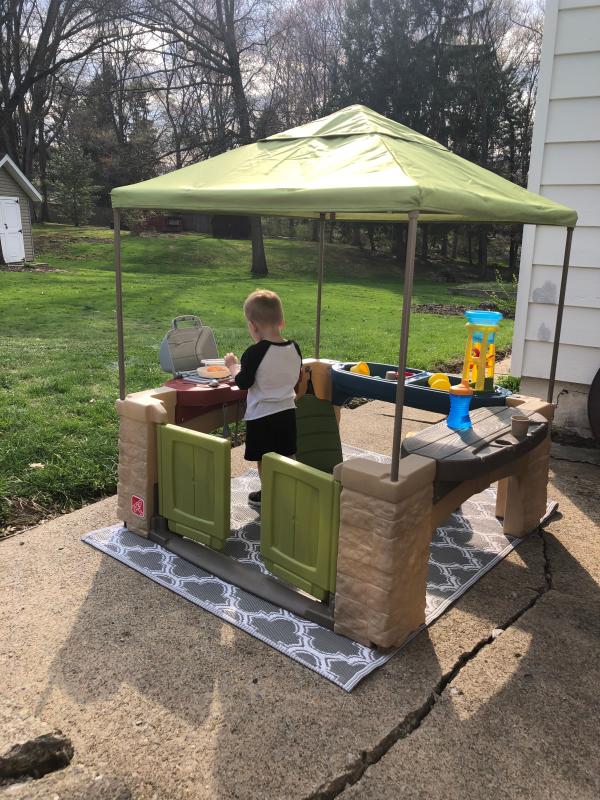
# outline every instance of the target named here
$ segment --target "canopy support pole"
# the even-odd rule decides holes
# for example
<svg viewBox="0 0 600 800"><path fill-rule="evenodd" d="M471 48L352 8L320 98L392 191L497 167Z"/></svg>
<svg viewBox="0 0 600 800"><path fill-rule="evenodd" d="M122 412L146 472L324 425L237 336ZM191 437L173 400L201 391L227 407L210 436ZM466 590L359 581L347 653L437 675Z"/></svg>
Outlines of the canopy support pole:
<svg viewBox="0 0 600 800"><path fill-rule="evenodd" d="M116 300L117 333L118 355L119 385L119 396L121 400L125 400L125 362L123 320L122 287L121 256L121 248L120 209L113 209L114 235L115 286Z"/></svg>
<svg viewBox="0 0 600 800"><path fill-rule="evenodd" d="M320 354L320 338L321 316L321 308L322 288L324 272L324 251L325 229L325 222L326 214L321 212L319 224L319 255L318 276L317 299L316 327L315 340L315 358L319 360Z"/></svg>
<svg viewBox="0 0 600 800"><path fill-rule="evenodd" d="M561 331L567 280L573 232L574 227L568 227L565 246L563 265L559 295L553 347L548 388L547 402L552 403L553 399L556 370Z"/></svg>
<svg viewBox="0 0 600 800"><path fill-rule="evenodd" d="M407 358L410 314L413 287L418 211L413 211L409 213L409 220L405 264L403 300L398 368L398 380L397 384L391 468L391 478L393 482L398 481L401 440L405 387L405 374Z"/></svg>

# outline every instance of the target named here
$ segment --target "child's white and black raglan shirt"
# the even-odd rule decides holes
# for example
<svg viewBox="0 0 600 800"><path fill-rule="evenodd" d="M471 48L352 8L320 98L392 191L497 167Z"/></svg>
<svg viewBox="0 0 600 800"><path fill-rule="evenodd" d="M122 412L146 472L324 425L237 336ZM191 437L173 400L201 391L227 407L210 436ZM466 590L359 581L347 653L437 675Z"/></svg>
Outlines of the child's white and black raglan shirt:
<svg viewBox="0 0 600 800"><path fill-rule="evenodd" d="M257 419L295 407L295 388L299 381L302 363L301 351L297 343L292 340L279 343L263 340L247 348L241 357L241 368L234 380L239 388L248 390L244 420Z"/></svg>

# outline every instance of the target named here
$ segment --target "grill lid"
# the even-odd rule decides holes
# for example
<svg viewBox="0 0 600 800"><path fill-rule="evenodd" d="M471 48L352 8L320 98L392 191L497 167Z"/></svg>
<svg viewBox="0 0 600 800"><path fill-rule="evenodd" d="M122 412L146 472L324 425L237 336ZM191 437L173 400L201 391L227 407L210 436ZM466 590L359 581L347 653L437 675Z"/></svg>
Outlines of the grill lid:
<svg viewBox="0 0 600 800"><path fill-rule="evenodd" d="M160 366L166 372L170 372L175 376L184 372L197 369L203 360L208 359L218 358L218 351L214 335L211 328L204 326L199 318L194 315L179 316L172 320L172 326L163 339L160 348ZM190 327L179 327L182 322L192 323Z"/></svg>

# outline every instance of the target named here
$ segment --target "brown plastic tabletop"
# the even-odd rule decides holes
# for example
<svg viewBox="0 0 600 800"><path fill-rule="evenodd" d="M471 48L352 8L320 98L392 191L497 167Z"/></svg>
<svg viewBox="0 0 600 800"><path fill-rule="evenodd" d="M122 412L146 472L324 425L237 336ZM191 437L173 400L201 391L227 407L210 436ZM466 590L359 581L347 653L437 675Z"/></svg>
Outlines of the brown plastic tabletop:
<svg viewBox="0 0 600 800"><path fill-rule="evenodd" d="M241 401L245 400L247 392L238 388L232 380L224 381L219 381L217 386L212 387L207 384L200 384L180 378L166 381L164 385L177 390L177 403L186 406L212 406Z"/></svg>
<svg viewBox="0 0 600 800"><path fill-rule="evenodd" d="M212 411L221 407L244 402L248 391L239 389L233 381L222 381L215 387L211 387L206 384L199 384L181 379L167 380L164 385L176 390L177 394L176 407L176 423L181 424L198 415Z"/></svg>
<svg viewBox="0 0 600 800"><path fill-rule="evenodd" d="M405 439L402 445L402 456L416 454L436 460L436 481L454 482L467 480L478 476L484 471L501 467L531 450L547 436L548 422L540 413L526 414L529 418L529 428L526 436L517 439L511 432L511 416L524 414L518 407L482 407L470 413L473 428L463 431L454 431L448 428L446 420L434 425L422 432Z"/></svg>

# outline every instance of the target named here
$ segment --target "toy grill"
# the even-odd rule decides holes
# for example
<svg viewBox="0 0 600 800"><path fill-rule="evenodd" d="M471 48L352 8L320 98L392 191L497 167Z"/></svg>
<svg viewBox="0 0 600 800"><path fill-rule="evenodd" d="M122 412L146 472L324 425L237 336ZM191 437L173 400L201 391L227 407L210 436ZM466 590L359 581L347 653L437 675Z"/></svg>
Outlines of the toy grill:
<svg viewBox="0 0 600 800"><path fill-rule="evenodd" d="M224 361L218 357L218 349L212 329L204 325L200 319L194 315L179 316L172 320L171 328L164 337L161 343L159 355L160 365L165 372L171 373L174 379L178 378L200 384L209 384L214 383L214 379L201 377L197 371L200 366L223 365Z"/></svg>

